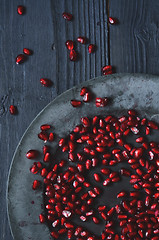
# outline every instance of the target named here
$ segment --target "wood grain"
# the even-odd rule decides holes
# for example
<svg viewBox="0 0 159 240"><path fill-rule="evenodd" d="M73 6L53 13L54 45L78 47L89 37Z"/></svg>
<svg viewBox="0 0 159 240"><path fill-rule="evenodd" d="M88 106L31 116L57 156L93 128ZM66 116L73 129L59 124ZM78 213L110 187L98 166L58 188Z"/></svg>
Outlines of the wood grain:
<svg viewBox="0 0 159 240"><path fill-rule="evenodd" d="M21 137L28 126L38 113L52 100L59 94L71 87L89 79L101 75L101 67L108 63L107 28L106 1L102 0L97 1L95 0L88 1L82 0L54 0L46 1L40 0L28 1L24 0L20 1L16 0L1 0L0 7L0 103L0 135L1 139L0 150L1 155L0 164L0 193L1 197L0 220L0 240L10 240L12 239L8 223L6 208L6 186L9 168L14 151ZM87 36L89 42L97 45L96 53L92 54L88 54L88 46L77 44L76 48L79 53L79 62L70 62L68 52L65 46L65 41L69 39L75 40L79 36ZM15 57L22 52L24 47L31 48L34 52L23 65L15 65ZM49 89L42 87L39 81L41 77L50 78L54 83L53 87ZM64 11L73 12L74 18L72 22L65 21L61 16ZM15 104L18 109L18 116L10 116L8 109L11 104ZM21 16L17 14L17 6L20 4L26 6L26 14Z"/></svg>
<svg viewBox="0 0 159 240"><path fill-rule="evenodd" d="M131 72L157 74L159 74L159 67L158 69L159 61L159 16L157 13L159 9L159 2L154 0L144 0L138 1L124 0L120 1L116 0L109 0L109 15L115 17L120 20L118 25L110 25L110 54L111 64L115 66L117 72Z"/></svg>

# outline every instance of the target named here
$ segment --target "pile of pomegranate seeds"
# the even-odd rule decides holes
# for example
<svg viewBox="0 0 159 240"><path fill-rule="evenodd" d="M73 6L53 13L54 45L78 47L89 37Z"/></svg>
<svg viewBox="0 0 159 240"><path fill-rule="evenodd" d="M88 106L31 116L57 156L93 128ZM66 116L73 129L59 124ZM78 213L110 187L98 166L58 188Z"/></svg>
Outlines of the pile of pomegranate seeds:
<svg viewBox="0 0 159 240"><path fill-rule="evenodd" d="M54 135L51 131L51 125L45 124L40 127L41 131L37 137L45 143L42 150L44 157L43 162L34 162L30 169L31 173L36 174L40 174L43 178L45 193L44 199L45 211L38 216L41 223L47 223L50 229L51 236L55 239L61 239L63 234L67 239L102 240L108 239L119 240L150 240L159 240L159 230L159 143L153 141L149 141L147 136L156 131L159 131L158 124L145 118L140 118L134 110L128 110L128 114L120 117L116 117L111 115L88 117L87 116L81 117L81 124L77 125L69 134L59 140L59 150L65 157L55 163L51 153L51 147L45 144L54 141ZM118 183L123 177L127 178L130 184L135 189L129 191L123 190L117 193L116 198L122 201L112 207L99 204L101 196L108 186L113 188L114 184ZM87 229L87 221L97 225L103 223L105 224L102 232L100 236L95 236L95 234ZM26 155L28 159L35 159L39 155L39 151L35 150L29 150ZM103 106L108 105L107 98L96 98L97 108L99 103ZM84 97L88 93L92 94L85 86L80 91L80 96ZM41 182L35 179L32 186L33 190L39 189ZM122 167L117 171L112 168L124 162L126 167ZM81 224L75 224L75 219L81 220ZM130 138L135 138L134 144L129 142Z"/></svg>

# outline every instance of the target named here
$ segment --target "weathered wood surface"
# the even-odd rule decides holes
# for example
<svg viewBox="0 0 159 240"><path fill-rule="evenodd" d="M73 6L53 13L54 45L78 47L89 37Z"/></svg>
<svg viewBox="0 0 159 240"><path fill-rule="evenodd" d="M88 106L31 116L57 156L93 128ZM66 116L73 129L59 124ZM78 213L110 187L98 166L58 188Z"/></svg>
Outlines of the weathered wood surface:
<svg viewBox="0 0 159 240"><path fill-rule="evenodd" d="M116 72L141 72L146 73L159 74L159 14L159 2L155 0L109 0L109 2L105 0L47 0L49 1L37 0L32 1L0 0L0 135L1 139L0 150L1 155L0 160L0 199L1 204L0 213L0 240L12 240L9 228L6 209L6 187L9 168L13 154L18 143L25 130L37 114L52 100L59 94L71 87L89 79L101 75L101 67L109 63L109 62L116 68ZM95 53L90 55L87 50L87 46L77 44L77 49L80 55L79 61L74 63L69 61L68 52L64 44L66 40L71 39L75 40L79 36L86 36L90 42L97 44L97 49ZM34 50L33 56L28 57L28 61L21 65L15 65L15 58L17 54L22 53L24 46ZM39 81L42 76L51 79L54 83L53 87L49 89L42 87ZM115 26L108 26L107 21L107 7L109 15L119 18L119 24ZM73 12L74 18L72 22L66 22L61 16L63 11ZM19 112L17 116L10 116L8 109L11 104L15 104ZM26 6L26 14L22 16L17 15L17 5L19 4Z"/></svg>

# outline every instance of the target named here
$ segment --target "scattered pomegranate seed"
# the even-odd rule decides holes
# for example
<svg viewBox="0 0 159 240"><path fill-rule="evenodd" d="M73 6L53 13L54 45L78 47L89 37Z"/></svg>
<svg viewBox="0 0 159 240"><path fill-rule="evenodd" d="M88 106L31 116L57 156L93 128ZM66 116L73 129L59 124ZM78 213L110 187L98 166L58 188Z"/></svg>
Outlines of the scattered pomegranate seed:
<svg viewBox="0 0 159 240"><path fill-rule="evenodd" d="M41 77L40 82L44 87L51 87L52 85L52 81L48 79L44 78L42 78Z"/></svg>
<svg viewBox="0 0 159 240"><path fill-rule="evenodd" d="M19 54L16 58L16 64L20 64L24 62L26 59L25 55L23 54Z"/></svg>
<svg viewBox="0 0 159 240"><path fill-rule="evenodd" d="M40 185L40 181L36 180L34 180L32 187L33 191L34 190L38 189Z"/></svg>
<svg viewBox="0 0 159 240"><path fill-rule="evenodd" d="M17 11L19 15L23 15L25 12L25 7L20 5L20 6L17 7Z"/></svg>
<svg viewBox="0 0 159 240"><path fill-rule="evenodd" d="M32 55L33 52L31 52L33 51L27 48L24 48L23 51L24 54L28 55Z"/></svg>
<svg viewBox="0 0 159 240"><path fill-rule="evenodd" d="M86 37L79 37L78 36L77 41L82 44L86 44L87 40Z"/></svg>
<svg viewBox="0 0 159 240"><path fill-rule="evenodd" d="M74 42L71 40L67 40L65 43L66 46L68 50L73 50L74 46Z"/></svg>
<svg viewBox="0 0 159 240"><path fill-rule="evenodd" d="M88 49L88 51L90 54L95 52L95 45L93 44L89 44Z"/></svg>
<svg viewBox="0 0 159 240"><path fill-rule="evenodd" d="M107 65L107 66L102 67L102 74L104 75L108 75L113 73L112 68L112 66L111 65Z"/></svg>
<svg viewBox="0 0 159 240"><path fill-rule="evenodd" d="M38 155L39 154L37 150L29 150L26 155L27 158L30 159L35 159Z"/></svg>
<svg viewBox="0 0 159 240"><path fill-rule="evenodd" d="M39 217L40 223L44 223L46 220L44 215L42 214L40 214Z"/></svg>
<svg viewBox="0 0 159 240"><path fill-rule="evenodd" d="M10 114L15 115L17 112L16 106L12 105L11 104L9 108Z"/></svg>
<svg viewBox="0 0 159 240"><path fill-rule="evenodd" d="M82 103L81 101L77 100L71 100L71 105L74 107L80 107Z"/></svg>
<svg viewBox="0 0 159 240"><path fill-rule="evenodd" d="M73 17L74 16L70 13L64 12L62 15L65 20L71 21Z"/></svg>
<svg viewBox="0 0 159 240"><path fill-rule="evenodd" d="M71 50L69 56L70 60L72 61L76 61L78 56L77 52L75 50Z"/></svg>
<svg viewBox="0 0 159 240"><path fill-rule="evenodd" d="M113 25L116 24L117 24L117 19L112 17L109 17L109 23Z"/></svg>

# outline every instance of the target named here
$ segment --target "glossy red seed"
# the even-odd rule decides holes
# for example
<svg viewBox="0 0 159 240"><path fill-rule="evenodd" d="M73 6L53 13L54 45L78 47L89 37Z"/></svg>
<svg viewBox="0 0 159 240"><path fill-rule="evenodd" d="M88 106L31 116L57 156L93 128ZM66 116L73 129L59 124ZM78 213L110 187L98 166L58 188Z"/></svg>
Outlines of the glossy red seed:
<svg viewBox="0 0 159 240"><path fill-rule="evenodd" d="M33 191L34 190L38 189L40 185L40 181L36 180L34 180L32 186Z"/></svg>
<svg viewBox="0 0 159 240"><path fill-rule="evenodd" d="M49 134L49 139L47 139L51 142L54 141L54 134L52 133Z"/></svg>
<svg viewBox="0 0 159 240"><path fill-rule="evenodd" d="M88 51L90 54L95 52L95 45L93 44L89 44L88 49Z"/></svg>
<svg viewBox="0 0 159 240"><path fill-rule="evenodd" d="M84 96L85 94L89 92L89 91L86 87L82 87L80 92L80 96Z"/></svg>
<svg viewBox="0 0 159 240"><path fill-rule="evenodd" d="M51 87L52 85L52 81L50 79L42 78L41 77L40 82L44 87Z"/></svg>
<svg viewBox="0 0 159 240"><path fill-rule="evenodd" d="M131 174L131 171L127 169L123 168L121 168L120 173L122 176L128 176L128 178Z"/></svg>
<svg viewBox="0 0 159 240"><path fill-rule="evenodd" d="M48 134L47 133L42 131L42 133L41 131L38 135L38 138L44 141L47 141L48 139Z"/></svg>
<svg viewBox="0 0 159 240"><path fill-rule="evenodd" d="M96 182L100 182L101 180L101 178L99 174L95 173L94 175L94 179Z"/></svg>
<svg viewBox="0 0 159 240"><path fill-rule="evenodd" d="M97 217L92 217L92 219L95 224L99 224L100 221L99 220Z"/></svg>
<svg viewBox="0 0 159 240"><path fill-rule="evenodd" d="M74 46L74 42L71 40L67 40L65 43L66 46L68 50L73 50Z"/></svg>
<svg viewBox="0 0 159 240"><path fill-rule="evenodd" d="M23 48L23 53L29 56L30 54L31 56L33 52L31 52L33 51L27 48Z"/></svg>
<svg viewBox="0 0 159 240"><path fill-rule="evenodd" d="M43 125L41 125L40 128L42 131L49 130L51 127L51 125L45 124Z"/></svg>
<svg viewBox="0 0 159 240"><path fill-rule="evenodd" d="M20 4L17 8L17 11L19 15L23 15L25 12L25 7L21 5Z"/></svg>
<svg viewBox="0 0 159 240"><path fill-rule="evenodd" d="M44 223L46 220L44 215L42 214L40 214L39 217L40 223Z"/></svg>
<svg viewBox="0 0 159 240"><path fill-rule="evenodd" d="M23 54L19 54L16 58L16 64L20 64L24 62L26 60L26 56Z"/></svg>
<svg viewBox="0 0 159 240"><path fill-rule="evenodd" d="M123 191L122 191L118 193L117 198L126 197L127 196L127 192Z"/></svg>
<svg viewBox="0 0 159 240"><path fill-rule="evenodd" d="M83 97L83 102L90 102L92 99L92 94L90 92L86 93Z"/></svg>
<svg viewBox="0 0 159 240"><path fill-rule="evenodd" d="M111 179L109 178L108 178L103 182L103 186L106 186L110 184L111 183Z"/></svg>
<svg viewBox="0 0 159 240"><path fill-rule="evenodd" d="M50 233L53 238L58 239L59 237L59 233L55 231L53 231Z"/></svg>
<svg viewBox="0 0 159 240"><path fill-rule="evenodd" d="M117 24L117 19L113 17L109 17L109 23L112 25Z"/></svg>
<svg viewBox="0 0 159 240"><path fill-rule="evenodd" d="M62 15L65 20L71 21L73 17L73 15L72 14L67 12L63 12L63 14Z"/></svg>
<svg viewBox="0 0 159 240"><path fill-rule="evenodd" d="M82 103L81 101L77 100L71 100L71 105L74 107L80 107Z"/></svg>
<svg viewBox="0 0 159 240"><path fill-rule="evenodd" d="M9 110L9 111L11 115L15 115L17 112L16 106L12 105L10 105Z"/></svg>
<svg viewBox="0 0 159 240"><path fill-rule="evenodd" d="M77 52L75 50L71 50L69 56L70 60L72 61L76 61L78 56Z"/></svg>
<svg viewBox="0 0 159 240"><path fill-rule="evenodd" d="M100 97L96 98L96 107L103 107L107 106L108 102L108 98L107 97L103 98L98 98Z"/></svg>
<svg viewBox="0 0 159 240"><path fill-rule="evenodd" d="M26 153L26 157L29 159L34 159L38 156L39 152L36 150L30 150Z"/></svg>
<svg viewBox="0 0 159 240"><path fill-rule="evenodd" d="M82 44L86 44L87 40L86 37L79 37L78 36L77 41Z"/></svg>

